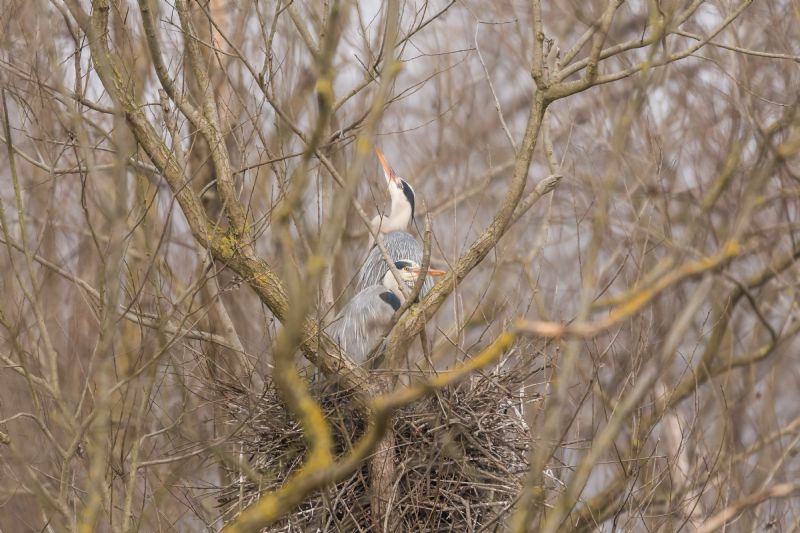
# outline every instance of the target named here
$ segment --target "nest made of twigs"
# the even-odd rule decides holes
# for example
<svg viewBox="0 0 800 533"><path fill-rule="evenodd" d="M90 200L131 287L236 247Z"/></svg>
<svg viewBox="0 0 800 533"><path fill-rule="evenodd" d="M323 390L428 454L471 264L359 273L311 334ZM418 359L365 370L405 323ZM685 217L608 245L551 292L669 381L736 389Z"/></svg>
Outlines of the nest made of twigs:
<svg viewBox="0 0 800 533"><path fill-rule="evenodd" d="M526 385L531 383L531 372L522 364L509 365L507 361L489 373L474 376L456 386L443 390L397 412L393 420L395 455L394 499L389 507L393 522L406 531L425 532L499 530L519 490L531 439L523 417L524 405L535 398ZM239 472L229 470L233 482L219 491L217 498L226 519L230 519L264 493L274 489L302 464L305 448L301 427L289 414L274 388L269 385L255 407L243 394L231 393L226 407L232 422L240 426L237 441L238 453L256 469L261 478L256 482ZM312 496L268 531L374 531L370 506L368 469L365 465L350 477ZM339 453L345 451L364 431L365 421L354 415L353 398L333 387L316 387L316 392L334 432Z"/></svg>

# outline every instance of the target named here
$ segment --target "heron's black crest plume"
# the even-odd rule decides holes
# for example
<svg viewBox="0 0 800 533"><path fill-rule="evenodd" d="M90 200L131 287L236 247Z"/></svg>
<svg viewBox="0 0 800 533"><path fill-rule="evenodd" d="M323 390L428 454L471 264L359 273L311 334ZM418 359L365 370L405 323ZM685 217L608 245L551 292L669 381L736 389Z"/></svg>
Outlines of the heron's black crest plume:
<svg viewBox="0 0 800 533"><path fill-rule="evenodd" d="M403 192L409 203L411 207L411 216L412 220L414 219L415 207L415 194L412 187L404 180L400 179L401 185L402 183Z"/></svg>

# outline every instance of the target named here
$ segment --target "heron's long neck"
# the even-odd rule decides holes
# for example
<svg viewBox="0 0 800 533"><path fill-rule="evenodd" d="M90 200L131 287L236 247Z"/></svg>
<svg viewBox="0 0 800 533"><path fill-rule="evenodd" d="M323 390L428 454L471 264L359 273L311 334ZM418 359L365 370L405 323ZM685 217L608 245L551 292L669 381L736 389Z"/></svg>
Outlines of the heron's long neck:
<svg viewBox="0 0 800 533"><path fill-rule="evenodd" d="M384 235L396 231L406 231L411 219L411 207L406 200L396 202L393 197L392 202L391 214L387 216L377 216L372 220L371 224L373 231L379 232ZM370 234L368 249L371 249L375 243L374 238Z"/></svg>
<svg viewBox="0 0 800 533"><path fill-rule="evenodd" d="M401 304L405 303L406 299L405 295L403 293L399 288L399 286L395 285L395 286L392 290L392 291L399 299L401 303Z"/></svg>
<svg viewBox="0 0 800 533"><path fill-rule="evenodd" d="M388 233L394 231L405 231L410 223L412 215L412 209L407 199L402 194L392 194L391 211L389 217L383 217L381 228L381 233Z"/></svg>
<svg viewBox="0 0 800 533"><path fill-rule="evenodd" d="M396 279L390 270L386 275L384 281L384 287L396 295L402 303L405 303L406 298L399 286Z"/></svg>

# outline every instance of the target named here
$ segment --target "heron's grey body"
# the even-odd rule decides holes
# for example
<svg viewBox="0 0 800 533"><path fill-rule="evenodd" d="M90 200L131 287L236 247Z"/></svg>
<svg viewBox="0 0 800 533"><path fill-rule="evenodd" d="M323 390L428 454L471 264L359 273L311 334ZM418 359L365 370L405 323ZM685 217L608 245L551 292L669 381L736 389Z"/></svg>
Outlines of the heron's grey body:
<svg viewBox="0 0 800 533"><path fill-rule="evenodd" d="M331 339L358 364L363 364L382 337L395 311L395 305L399 308L400 300L382 285L372 285L359 292L346 306L326 330ZM379 354L384 350L380 348L375 354Z"/></svg>
<svg viewBox="0 0 800 533"><path fill-rule="evenodd" d="M383 235L383 244L391 259L396 262L403 259L412 261L418 264L422 263L423 250L421 245L411 234L401 231L394 231ZM389 268L376 244L370 251L360 269L356 283L356 291L381 283L382 279ZM424 296L434 285L434 280L426 277L420 292L420 297Z"/></svg>

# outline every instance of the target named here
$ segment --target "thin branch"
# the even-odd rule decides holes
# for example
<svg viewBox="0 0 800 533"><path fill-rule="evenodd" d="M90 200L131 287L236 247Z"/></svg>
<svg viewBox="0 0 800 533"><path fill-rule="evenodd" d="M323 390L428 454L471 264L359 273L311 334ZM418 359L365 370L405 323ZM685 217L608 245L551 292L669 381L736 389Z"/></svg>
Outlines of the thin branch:
<svg viewBox="0 0 800 533"><path fill-rule="evenodd" d="M696 533L710 533L718 530L749 508L756 506L770 499L780 499L792 497L800 494L800 485L791 483L782 483L760 491L738 500L710 518L696 530Z"/></svg>

